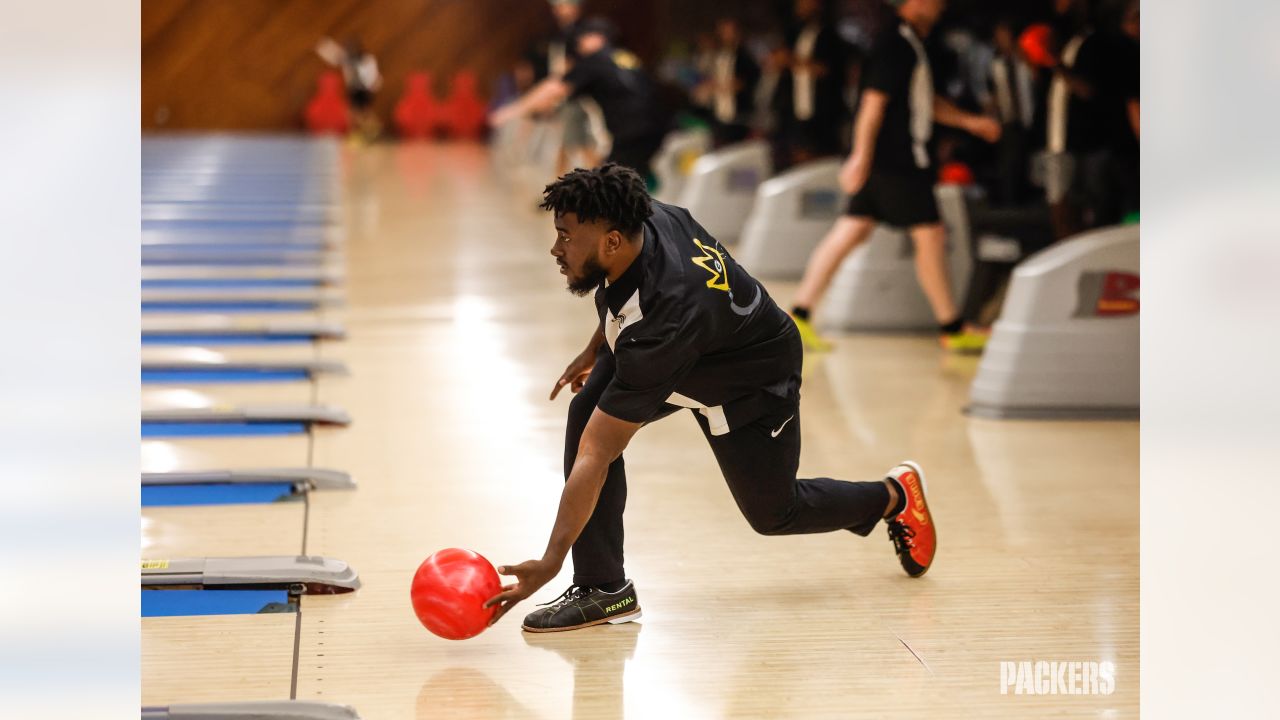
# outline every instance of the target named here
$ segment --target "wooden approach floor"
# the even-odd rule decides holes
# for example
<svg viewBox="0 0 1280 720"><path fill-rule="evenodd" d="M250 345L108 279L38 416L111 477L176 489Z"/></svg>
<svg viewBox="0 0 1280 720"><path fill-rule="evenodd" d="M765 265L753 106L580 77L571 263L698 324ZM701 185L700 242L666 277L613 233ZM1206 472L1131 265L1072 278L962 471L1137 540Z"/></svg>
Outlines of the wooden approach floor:
<svg viewBox="0 0 1280 720"><path fill-rule="evenodd" d="M418 145L367 149L345 157L349 307L329 314L347 324L349 340L317 345L317 356L346 361L352 376L322 379L310 387L260 387L264 401L310 399L347 408L355 421L348 429L319 431L313 437L147 441L142 448L147 469L309 464L350 471L360 483L355 492L313 493L308 502L262 507L148 509L142 513L145 556L292 553L297 548L346 560L359 570L364 586L356 594L304 598L296 638L294 616L146 619L143 623L143 704L298 697L353 705L364 718L1134 717L1138 699L1138 425L1126 422L996 422L961 415L976 362L944 357L926 337L848 336L827 356L806 359L801 474L870 480L905 457L924 464L940 529L940 551L931 573L914 581L901 573L882 528L865 540L846 533L778 538L755 536L741 518L691 417L678 415L642 430L628 451L627 572L635 579L645 617L641 623L554 635L522 635L518 623L523 607L476 639L450 643L419 627L408 602L409 581L420 560L443 546L471 547L501 565L540 555L558 501L565 398L547 402L552 383L591 333L592 303L569 295L547 252L553 237L549 219L533 210L536 193L503 180L479 147ZM1115 694L1033 697L1000 693L1000 662L1040 660L1114 662ZM253 386L190 388L219 402L253 400ZM567 569L533 600L549 601L570 582ZM779 283L769 288L784 303L793 286ZM166 401L162 389L148 391L148 401Z"/></svg>

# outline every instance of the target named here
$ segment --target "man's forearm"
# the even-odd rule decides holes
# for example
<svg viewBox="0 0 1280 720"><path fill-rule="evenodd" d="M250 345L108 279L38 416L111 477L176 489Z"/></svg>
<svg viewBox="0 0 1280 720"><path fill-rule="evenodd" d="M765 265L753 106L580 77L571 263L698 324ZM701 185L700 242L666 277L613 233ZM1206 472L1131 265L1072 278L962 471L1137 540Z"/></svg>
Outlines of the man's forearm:
<svg viewBox="0 0 1280 720"><path fill-rule="evenodd" d="M575 462L563 489L557 517L542 561L557 565L561 564L593 513L610 464L621 455L632 437L641 425L615 418L597 408L588 422L578 447Z"/></svg>
<svg viewBox="0 0 1280 720"><path fill-rule="evenodd" d="M553 108L569 94L563 81L553 77L543 80L522 96L509 105L496 111L503 116L503 120L526 116Z"/></svg>
<svg viewBox="0 0 1280 720"><path fill-rule="evenodd" d="M974 115L958 108L949 101L939 97L935 96L933 106L934 119L937 123L966 130L968 125Z"/></svg>
<svg viewBox="0 0 1280 720"><path fill-rule="evenodd" d="M594 511L611 459L605 459L597 453L588 451L579 453L562 493L558 512L543 560L557 565L561 565Z"/></svg>

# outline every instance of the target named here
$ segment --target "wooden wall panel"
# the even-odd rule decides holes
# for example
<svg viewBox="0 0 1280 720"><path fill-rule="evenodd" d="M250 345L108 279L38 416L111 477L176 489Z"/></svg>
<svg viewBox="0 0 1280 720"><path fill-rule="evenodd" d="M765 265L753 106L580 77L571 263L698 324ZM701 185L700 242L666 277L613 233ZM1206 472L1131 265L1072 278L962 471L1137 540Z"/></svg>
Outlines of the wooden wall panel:
<svg viewBox="0 0 1280 720"><path fill-rule="evenodd" d="M341 41L354 34L377 56L385 79L376 107L384 119L388 119L408 73L419 69L431 72L439 79L464 67L476 71L484 88L522 52L532 38L553 25L546 3L539 0L142 0L141 46L142 58L142 124L144 129L291 129L301 127L303 110L325 65L312 50L317 40L326 35Z"/></svg>

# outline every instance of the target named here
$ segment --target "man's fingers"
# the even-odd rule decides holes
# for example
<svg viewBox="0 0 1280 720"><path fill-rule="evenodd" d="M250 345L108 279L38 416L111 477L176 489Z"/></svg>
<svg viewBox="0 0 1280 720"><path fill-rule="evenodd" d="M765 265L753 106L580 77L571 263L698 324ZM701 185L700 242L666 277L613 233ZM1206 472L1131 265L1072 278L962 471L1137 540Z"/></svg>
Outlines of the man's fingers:
<svg viewBox="0 0 1280 720"><path fill-rule="evenodd" d="M569 382L568 376L562 376L556 383L550 395L549 400L554 400L564 385Z"/></svg>
<svg viewBox="0 0 1280 720"><path fill-rule="evenodd" d="M501 587L500 593L490 598L483 603L482 607L487 608L502 602L519 587L518 583L513 583Z"/></svg>
<svg viewBox="0 0 1280 720"><path fill-rule="evenodd" d="M485 601L483 607L487 608L492 606L505 604L509 602L517 602L523 598L517 586L513 586L512 589L506 590Z"/></svg>
<svg viewBox="0 0 1280 720"><path fill-rule="evenodd" d="M510 603L498 607L498 609L488 623L491 626L497 622L502 617L514 606L514 603Z"/></svg>

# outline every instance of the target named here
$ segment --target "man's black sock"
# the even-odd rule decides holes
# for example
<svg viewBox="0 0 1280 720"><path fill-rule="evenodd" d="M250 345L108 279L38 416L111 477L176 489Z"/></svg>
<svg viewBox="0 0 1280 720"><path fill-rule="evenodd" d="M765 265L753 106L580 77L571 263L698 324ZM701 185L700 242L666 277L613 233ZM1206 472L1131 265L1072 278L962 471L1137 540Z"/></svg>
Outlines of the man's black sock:
<svg viewBox="0 0 1280 720"><path fill-rule="evenodd" d="M949 323L939 325L939 330L941 334L947 335L958 334L963 330L964 323L962 317L957 317L956 319Z"/></svg>
<svg viewBox="0 0 1280 720"><path fill-rule="evenodd" d="M801 320L808 321L810 316L810 310L807 308L797 306L792 308L791 314L795 317Z"/></svg>
<svg viewBox="0 0 1280 720"><path fill-rule="evenodd" d="M594 586L595 588L608 593L614 593L622 589L627 585L625 579L607 583L599 583Z"/></svg>
<svg viewBox="0 0 1280 720"><path fill-rule="evenodd" d="M891 518L895 517L901 513L906 509L907 499L905 491L895 478L888 478L888 480L894 487L898 494L898 502L886 517Z"/></svg>

